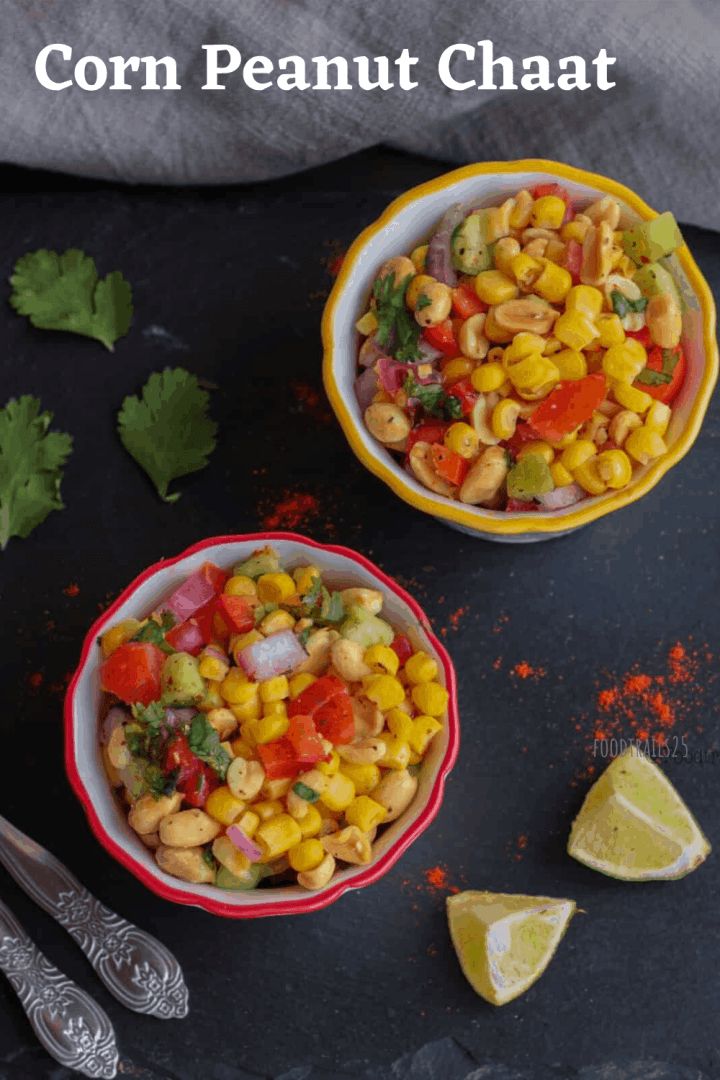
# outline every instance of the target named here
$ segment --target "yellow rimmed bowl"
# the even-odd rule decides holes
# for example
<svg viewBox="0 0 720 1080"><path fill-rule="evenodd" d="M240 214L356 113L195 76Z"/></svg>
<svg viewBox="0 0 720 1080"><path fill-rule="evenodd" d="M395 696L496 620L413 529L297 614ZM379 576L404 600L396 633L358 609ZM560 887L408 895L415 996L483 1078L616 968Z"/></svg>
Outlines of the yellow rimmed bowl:
<svg viewBox="0 0 720 1080"><path fill-rule="evenodd" d="M474 536L505 542L530 542L565 534L640 499L688 452L698 435L718 374L715 307L712 293L685 244L667 262L683 299L683 345L687 362L686 380L674 404L666 455L647 466L636 469L628 487L587 499L563 510L530 513L495 511L466 505L431 492L413 478L393 455L374 439L365 426L354 390L360 339L354 323L365 312L373 281L382 263L392 256L407 254L426 239L450 205L458 202L477 206L492 205L518 190L549 182L561 182L574 200L589 202L610 193L618 200L628 222L653 219L658 214L630 189L606 177L552 161L527 159L513 162L488 162L457 169L410 190L391 203L381 216L360 234L348 251L324 311L322 329L324 351L323 374L327 395L353 451L364 465L410 505Z"/></svg>

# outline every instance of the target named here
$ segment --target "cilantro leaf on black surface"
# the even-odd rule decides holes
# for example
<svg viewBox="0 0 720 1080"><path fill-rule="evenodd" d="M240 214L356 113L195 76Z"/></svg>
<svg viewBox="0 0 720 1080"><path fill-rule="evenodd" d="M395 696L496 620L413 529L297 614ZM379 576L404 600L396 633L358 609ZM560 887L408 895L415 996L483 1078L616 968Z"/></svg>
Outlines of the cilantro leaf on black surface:
<svg viewBox="0 0 720 1080"><path fill-rule="evenodd" d="M27 254L18 260L10 280L13 290L9 301L18 313L29 317L31 324L37 328L72 332L99 340L108 350L113 351L115 341L126 334L130 327L133 312L131 287L119 271L113 271L100 281L94 260L78 249L69 249L61 255L53 251L43 249Z"/></svg>
<svg viewBox="0 0 720 1080"><path fill-rule="evenodd" d="M68 434L48 431L53 413L40 411L39 399L25 395L18 400L12 399L0 411L0 549L4 549L12 536L25 538L54 510L63 509L64 505L60 495L63 467L72 450L72 438Z"/></svg>
<svg viewBox="0 0 720 1080"><path fill-rule="evenodd" d="M143 388L141 397L126 396L118 418L118 430L123 445L149 476L163 501L175 502L181 493L168 494L168 486L173 480L204 468L216 444L217 424L208 416L209 394L199 386L196 376L179 367L152 374Z"/></svg>

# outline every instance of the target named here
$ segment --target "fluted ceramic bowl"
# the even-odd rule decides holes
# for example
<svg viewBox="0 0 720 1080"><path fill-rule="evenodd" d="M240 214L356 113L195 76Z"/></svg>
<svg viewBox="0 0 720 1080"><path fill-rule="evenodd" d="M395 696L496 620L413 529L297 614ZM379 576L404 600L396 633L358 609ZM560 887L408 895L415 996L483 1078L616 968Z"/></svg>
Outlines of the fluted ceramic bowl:
<svg viewBox="0 0 720 1080"><path fill-rule="evenodd" d="M683 300L683 345L687 360L687 376L674 405L668 436L668 454L646 466L636 469L628 487L586 499L564 510L537 512L503 512L468 506L429 491L405 470L401 462L372 437L365 425L354 391L360 340L354 323L366 311L372 283L381 265L390 257L407 254L427 238L451 204L494 205L520 189L548 182L561 182L574 200L587 203L607 194L614 196L622 207L624 225L658 216L635 192L603 176L542 159L469 165L412 189L394 201L377 220L366 229L350 247L328 301L323 317L324 381L329 400L351 446L360 461L410 505L474 536L506 542L526 542L561 535L632 503L650 491L688 451L698 435L718 374L718 354L715 336L715 307L710 290L685 244L665 262L673 274Z"/></svg>
<svg viewBox="0 0 720 1080"><path fill-rule="evenodd" d="M320 544L289 532L211 538L197 544L176 557L155 563L136 578L89 630L65 700L65 752L67 772L73 789L83 805L93 832L109 853L155 893L174 902L201 907L210 913L233 918L242 918L310 912L329 905L347 891L362 888L383 876L431 822L441 806L445 781L458 753L459 727L454 668L448 654L432 632L423 610L401 587L363 556L344 547ZM128 824L127 818L108 781L100 754L98 717L102 699L99 670L102 659L98 638L115 623L130 617L142 619L206 560L230 568L266 543L274 546L286 568L312 563L319 567L328 583L336 587L360 586L382 590L385 599L383 613L398 630L407 634L414 645L436 657L440 680L449 692L448 712L441 732L432 740L419 775L418 793L405 813L381 832L374 844L372 861L367 866L349 866L336 872L329 885L313 893L293 884L239 892L226 891L212 885L187 883L165 873Z"/></svg>

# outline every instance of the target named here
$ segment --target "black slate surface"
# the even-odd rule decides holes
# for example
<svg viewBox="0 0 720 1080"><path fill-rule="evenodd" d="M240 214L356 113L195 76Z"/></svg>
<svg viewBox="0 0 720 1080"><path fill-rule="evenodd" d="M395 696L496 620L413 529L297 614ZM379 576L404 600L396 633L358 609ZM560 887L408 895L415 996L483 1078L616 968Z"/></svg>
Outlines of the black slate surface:
<svg viewBox="0 0 720 1080"><path fill-rule="evenodd" d="M667 651L678 641L698 658L694 681L660 688L680 717L671 734L687 734L691 753L718 751L717 654L720 644L718 527L718 406L713 406L694 450L643 502L561 540L517 548L470 539L407 508L356 462L335 423L307 389L320 390L319 318L330 280L326 265L398 192L443 170L439 164L376 151L266 187L201 191L132 189L6 169L0 215L5 277L17 256L37 247L79 246L95 256L101 273L119 267L135 287L134 328L112 356L90 340L36 331L0 304L2 395L34 393L76 439L63 490L67 508L0 555L3 632L0 725L4 760L0 810L62 858L109 905L162 938L179 955L191 989L189 1020L166 1024L126 1013L101 987L70 940L3 875L1 893L50 957L98 997L117 1027L124 1075L146 1080L203 1080L373 1078L661 1080L720 1077L718 1034L718 857L678 884L629 885L602 878L565 857L564 840L589 781L598 691L617 684L636 662L644 673L668 676ZM234 923L162 902L121 869L94 840L63 775L61 685L99 608L147 564L208 535L257 529L287 489L305 490L320 499L320 513L304 524L307 533L355 546L412 589L444 635L458 669L463 743L438 820L382 882L312 916ZM576 919L547 974L525 997L496 1011L472 994L449 946L444 915L445 890L430 888L423 871L441 864L451 885L574 897L588 913ZM183 497L175 507L162 504L114 435L114 416L125 394L137 391L151 371L179 363L219 386L211 407L220 424L220 442L210 468L182 483ZM7 983L0 980L0 1078L66 1077L39 1049ZM719 757L701 763L674 761L667 768L712 840L720 844ZM686 237L711 284L720 284L717 236L689 228ZM524 660L535 673L524 680L513 669Z"/></svg>

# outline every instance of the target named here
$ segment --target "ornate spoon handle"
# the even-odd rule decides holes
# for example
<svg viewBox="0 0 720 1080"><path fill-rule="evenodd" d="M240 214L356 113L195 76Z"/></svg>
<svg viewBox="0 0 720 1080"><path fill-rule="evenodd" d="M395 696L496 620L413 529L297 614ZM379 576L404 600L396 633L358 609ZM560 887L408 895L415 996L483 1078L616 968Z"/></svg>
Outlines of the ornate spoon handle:
<svg viewBox="0 0 720 1080"><path fill-rule="evenodd" d="M0 816L0 861L31 898L62 925L78 944L109 991L130 1010L164 1019L183 1018L188 1014L188 993L180 966L169 950L156 939L105 907L53 855Z"/></svg>
<svg viewBox="0 0 720 1080"><path fill-rule="evenodd" d="M41 1044L60 1064L90 1077L114 1078L117 1072L118 1054L113 1028L106 1014L88 994L53 966L27 935L11 911L0 900L0 968L7 977L16 993Z"/></svg>

